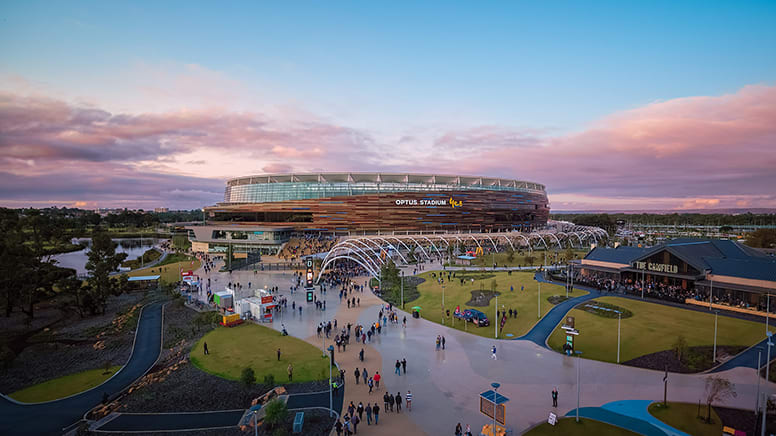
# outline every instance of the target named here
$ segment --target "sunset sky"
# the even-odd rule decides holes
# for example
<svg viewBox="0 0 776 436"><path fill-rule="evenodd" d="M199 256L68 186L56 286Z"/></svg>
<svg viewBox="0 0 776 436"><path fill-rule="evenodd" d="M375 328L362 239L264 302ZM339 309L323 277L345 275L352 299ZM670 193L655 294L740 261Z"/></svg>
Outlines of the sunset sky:
<svg viewBox="0 0 776 436"><path fill-rule="evenodd" d="M15 1L0 6L0 206L158 207L197 208L222 200L226 178L270 172L349 171L415 172L493 176L534 181L547 185L552 210L742 208L776 206L776 2L563 2L155 2Z"/></svg>

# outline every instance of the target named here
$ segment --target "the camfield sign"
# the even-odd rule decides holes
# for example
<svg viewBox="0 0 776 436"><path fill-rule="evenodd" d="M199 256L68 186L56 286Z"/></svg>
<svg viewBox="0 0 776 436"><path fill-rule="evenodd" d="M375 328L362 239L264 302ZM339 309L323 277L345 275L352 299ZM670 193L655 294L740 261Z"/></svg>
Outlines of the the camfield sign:
<svg viewBox="0 0 776 436"><path fill-rule="evenodd" d="M667 273L671 273L675 274L678 273L678 265L665 264L646 262L635 262L636 269L647 270L656 272Z"/></svg>

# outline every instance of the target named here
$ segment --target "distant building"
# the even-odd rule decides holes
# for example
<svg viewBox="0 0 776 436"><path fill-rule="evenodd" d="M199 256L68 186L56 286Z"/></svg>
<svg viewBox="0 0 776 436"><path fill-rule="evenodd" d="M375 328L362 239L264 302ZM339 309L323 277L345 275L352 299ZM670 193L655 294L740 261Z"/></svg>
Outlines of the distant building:
<svg viewBox="0 0 776 436"><path fill-rule="evenodd" d="M164 207L160 207L158 208L154 208L154 212L157 213L164 213L169 212L169 208Z"/></svg>

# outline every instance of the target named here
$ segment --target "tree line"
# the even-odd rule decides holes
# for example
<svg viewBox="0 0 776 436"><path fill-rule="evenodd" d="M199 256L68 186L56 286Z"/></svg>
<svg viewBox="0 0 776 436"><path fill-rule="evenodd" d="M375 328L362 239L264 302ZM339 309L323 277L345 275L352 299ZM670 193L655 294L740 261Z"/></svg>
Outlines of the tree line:
<svg viewBox="0 0 776 436"><path fill-rule="evenodd" d="M664 214L646 213L636 214L614 213L584 214L552 214L551 218L556 220L569 221L579 225L593 225L607 230L616 228L617 221L636 224L644 224L702 226L771 225L776 225L776 214L753 214L748 212L741 214L722 214L680 213Z"/></svg>
<svg viewBox="0 0 776 436"><path fill-rule="evenodd" d="M5 315L10 316L16 308L32 319L35 315L35 305L39 302L58 294L67 294L81 316L105 311L107 300L110 295L119 295L128 289L128 277L124 274L117 276L112 274L126 257L126 253L116 253L116 245L101 227L94 228L92 235L92 245L86 266L89 276L86 281L77 278L74 270L58 267L51 254L58 244L67 244L67 233L63 227L61 217L43 213L39 210L29 209L23 213L10 209L0 209L0 230L3 236L0 240L0 299Z"/></svg>

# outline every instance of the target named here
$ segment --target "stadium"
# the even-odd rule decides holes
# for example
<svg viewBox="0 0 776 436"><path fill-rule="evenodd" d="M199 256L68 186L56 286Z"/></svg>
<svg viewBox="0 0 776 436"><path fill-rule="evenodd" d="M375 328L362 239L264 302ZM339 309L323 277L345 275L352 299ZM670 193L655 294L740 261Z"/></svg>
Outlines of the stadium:
<svg viewBox="0 0 776 436"><path fill-rule="evenodd" d="M538 183L511 179L449 175L381 173L308 173L304 174L272 174L243 177L228 180L223 203L205 208L206 226L192 227L195 251L211 252L209 245L232 241L255 246L276 247L295 233L312 233L339 236L401 232L406 233L423 233L531 231L546 226L549 214L549 206L544 186Z"/></svg>

